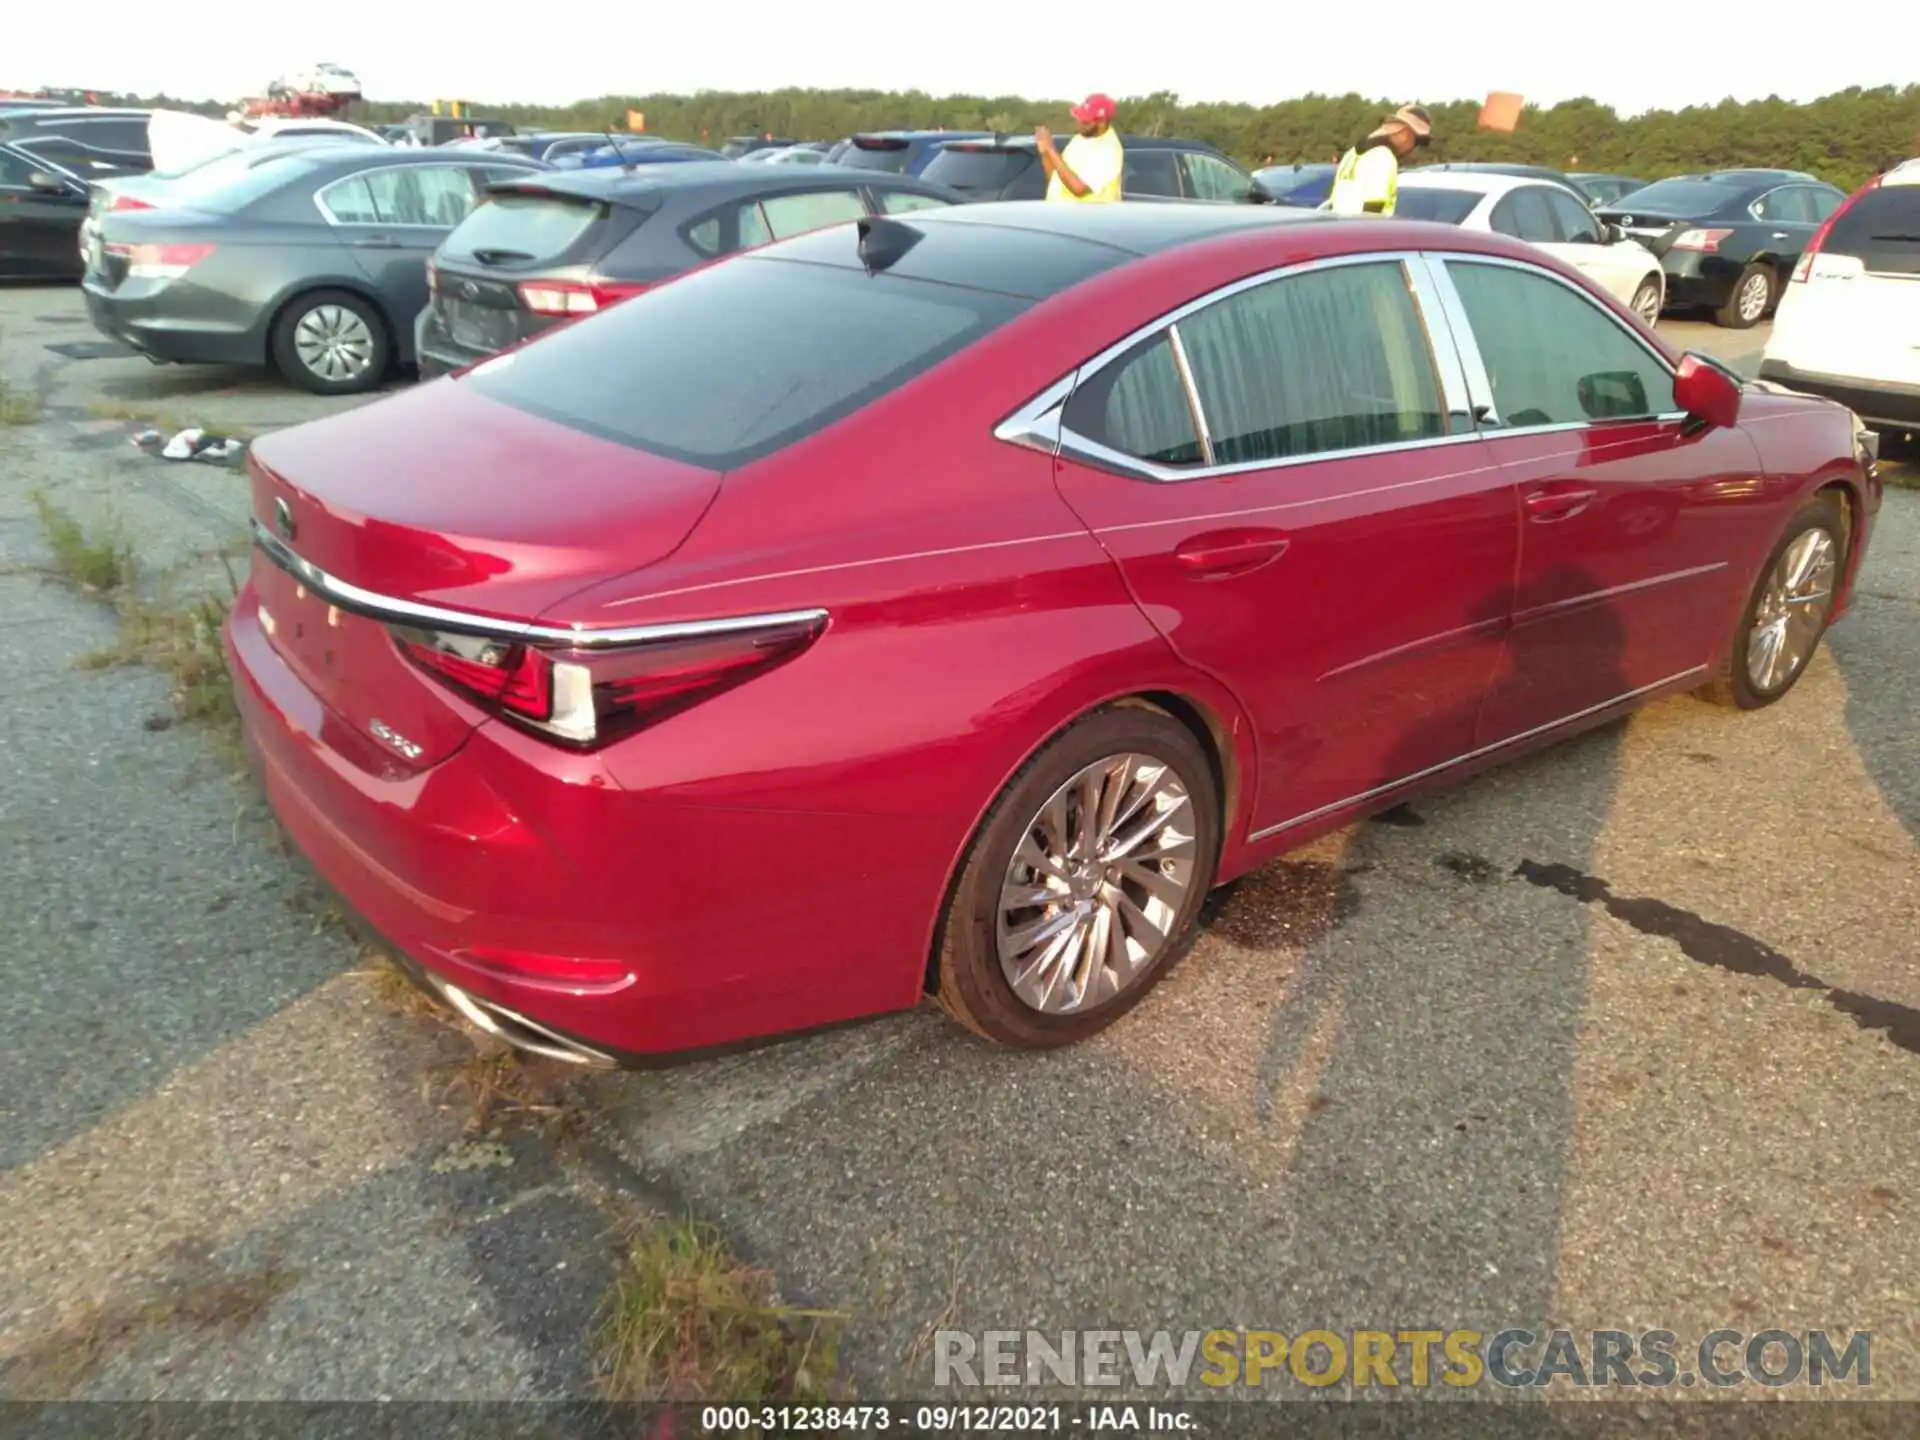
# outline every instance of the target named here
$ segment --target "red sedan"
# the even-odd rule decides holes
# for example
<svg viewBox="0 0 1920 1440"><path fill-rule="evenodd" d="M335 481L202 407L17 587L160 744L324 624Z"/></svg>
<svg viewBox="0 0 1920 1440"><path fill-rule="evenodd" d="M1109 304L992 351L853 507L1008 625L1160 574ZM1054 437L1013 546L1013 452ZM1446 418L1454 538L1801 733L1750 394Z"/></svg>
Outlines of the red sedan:
<svg viewBox="0 0 1920 1440"><path fill-rule="evenodd" d="M1847 409L1751 383L1666 345L1572 270L1520 243L1445 227L1249 207L996 205L864 220L714 265L449 379L263 440L253 458L255 561L227 635L247 730L280 819L331 884L458 1010L515 1043L591 1064L663 1056L910 1007L929 994L982 1035L1028 1047L1084 1038L1136 1004L1192 933L1207 890L1326 830L1674 691L1701 689L1749 709L1785 695L1846 603L1881 498L1870 446Z"/></svg>

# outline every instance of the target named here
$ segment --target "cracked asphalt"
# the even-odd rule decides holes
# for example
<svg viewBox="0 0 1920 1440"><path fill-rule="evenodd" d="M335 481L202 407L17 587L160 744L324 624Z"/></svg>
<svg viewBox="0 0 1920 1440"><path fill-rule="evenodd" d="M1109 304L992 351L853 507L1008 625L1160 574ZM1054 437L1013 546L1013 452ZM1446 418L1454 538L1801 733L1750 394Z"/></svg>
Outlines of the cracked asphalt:
<svg viewBox="0 0 1920 1440"><path fill-rule="evenodd" d="M1201 942L1128 1020L1084 1047L1042 1056L997 1053L926 1011L661 1073L594 1076L581 1095L596 1165L527 1131L476 1151L441 1078L468 1042L383 1002L275 839L255 797L200 731L167 725L164 681L146 670L73 668L115 634L104 608L46 578L31 488L82 516L122 515L148 568L212 574L206 556L239 541L246 497L234 472L147 458L128 443L134 409L188 423L272 428L330 408L260 376L56 355L46 346L94 339L73 290L0 288L0 376L45 401L38 424L0 429L0 649L16 682L0 700L0 899L13 939L0 962L0 1392L20 1396L45 1377L36 1343L62 1322L188 1283L254 1288L243 1321L214 1333L162 1319L130 1328L66 1394L139 1398L500 1398L590 1393L589 1330L610 1271L608 1190L712 1220L792 1298L848 1313L844 1360L867 1397L931 1389L929 1329L1479 1328L1873 1330L1874 1395L1920 1399L1920 966L1920 492L1890 490L1857 604L1790 700L1753 716L1677 699L1286 856L1215 899ZM1680 325L1684 341L1751 365L1760 338Z"/></svg>

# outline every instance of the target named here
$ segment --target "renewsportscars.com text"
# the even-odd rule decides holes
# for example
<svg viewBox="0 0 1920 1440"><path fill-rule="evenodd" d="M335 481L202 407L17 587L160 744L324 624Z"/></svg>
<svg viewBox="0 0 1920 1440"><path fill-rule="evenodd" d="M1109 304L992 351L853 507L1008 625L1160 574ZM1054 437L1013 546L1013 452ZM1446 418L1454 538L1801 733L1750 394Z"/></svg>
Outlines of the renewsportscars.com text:
<svg viewBox="0 0 1920 1440"><path fill-rule="evenodd" d="M1256 1387L1271 1385L1383 1387L1625 1388L1871 1386L1871 1331L1714 1330L1689 1343L1668 1330L1533 1331L1516 1327L1495 1332L1404 1328L1391 1330L1309 1330L1290 1335L1276 1330L1155 1331L939 1331L934 1338L934 1380L937 1387L1019 1386Z"/></svg>

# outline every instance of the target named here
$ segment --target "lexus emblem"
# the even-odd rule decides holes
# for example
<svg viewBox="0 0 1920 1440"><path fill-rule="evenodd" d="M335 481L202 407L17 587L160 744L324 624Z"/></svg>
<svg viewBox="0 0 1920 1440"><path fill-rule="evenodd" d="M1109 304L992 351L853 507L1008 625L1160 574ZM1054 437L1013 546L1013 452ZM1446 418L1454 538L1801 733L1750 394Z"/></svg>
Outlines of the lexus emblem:
<svg viewBox="0 0 1920 1440"><path fill-rule="evenodd" d="M276 497L274 504L275 527L283 539L290 542L296 538L297 529L291 508L286 499Z"/></svg>

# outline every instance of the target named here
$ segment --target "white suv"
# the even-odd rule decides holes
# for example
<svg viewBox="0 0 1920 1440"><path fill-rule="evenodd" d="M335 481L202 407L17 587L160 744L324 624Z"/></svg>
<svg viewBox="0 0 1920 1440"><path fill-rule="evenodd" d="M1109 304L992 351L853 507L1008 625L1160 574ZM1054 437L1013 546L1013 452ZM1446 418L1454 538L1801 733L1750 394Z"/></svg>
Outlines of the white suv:
<svg viewBox="0 0 1920 1440"><path fill-rule="evenodd" d="M1780 304L1760 369L1760 376L1796 390L1841 401L1874 428L1920 432L1920 160L1908 160L1857 191L1822 225L1799 260Z"/></svg>

